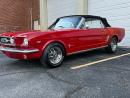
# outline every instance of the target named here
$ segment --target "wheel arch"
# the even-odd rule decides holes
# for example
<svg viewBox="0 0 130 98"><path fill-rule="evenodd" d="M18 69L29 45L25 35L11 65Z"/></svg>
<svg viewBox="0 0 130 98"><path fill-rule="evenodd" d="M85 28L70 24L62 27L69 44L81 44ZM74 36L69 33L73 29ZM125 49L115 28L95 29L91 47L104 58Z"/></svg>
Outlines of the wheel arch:
<svg viewBox="0 0 130 98"><path fill-rule="evenodd" d="M42 52L44 52L44 51L48 45L52 44L53 43L57 43L63 46L65 54L66 56L67 54L67 47L65 43L59 40L52 40L50 41L49 41L45 44L44 45L42 48Z"/></svg>
<svg viewBox="0 0 130 98"><path fill-rule="evenodd" d="M119 43L119 40L118 35L113 35L112 38L116 38Z"/></svg>

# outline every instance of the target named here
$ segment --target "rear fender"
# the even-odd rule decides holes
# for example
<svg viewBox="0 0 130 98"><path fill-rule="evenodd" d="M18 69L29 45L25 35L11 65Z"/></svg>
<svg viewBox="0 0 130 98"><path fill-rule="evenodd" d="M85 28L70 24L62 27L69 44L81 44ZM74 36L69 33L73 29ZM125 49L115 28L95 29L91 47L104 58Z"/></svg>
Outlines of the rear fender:
<svg viewBox="0 0 130 98"><path fill-rule="evenodd" d="M108 45L110 43L112 38L115 36L119 39L118 37L119 37L118 33L116 32L117 31L111 28L108 28Z"/></svg>
<svg viewBox="0 0 130 98"><path fill-rule="evenodd" d="M121 42L123 39L125 35L125 29L123 28L111 28L111 38L115 36L118 38L118 42Z"/></svg>

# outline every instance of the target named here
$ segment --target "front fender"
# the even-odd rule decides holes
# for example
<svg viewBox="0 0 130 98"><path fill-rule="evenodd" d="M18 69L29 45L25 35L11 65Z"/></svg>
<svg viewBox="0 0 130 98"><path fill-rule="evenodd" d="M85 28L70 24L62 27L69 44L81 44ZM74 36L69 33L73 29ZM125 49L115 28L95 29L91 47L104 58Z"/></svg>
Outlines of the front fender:
<svg viewBox="0 0 130 98"><path fill-rule="evenodd" d="M42 48L42 52L44 52L44 51L49 44L54 43L58 43L64 46L66 53L68 53L67 49L68 51L68 47L67 46L63 41L59 40L51 40L49 41L48 41L44 44Z"/></svg>

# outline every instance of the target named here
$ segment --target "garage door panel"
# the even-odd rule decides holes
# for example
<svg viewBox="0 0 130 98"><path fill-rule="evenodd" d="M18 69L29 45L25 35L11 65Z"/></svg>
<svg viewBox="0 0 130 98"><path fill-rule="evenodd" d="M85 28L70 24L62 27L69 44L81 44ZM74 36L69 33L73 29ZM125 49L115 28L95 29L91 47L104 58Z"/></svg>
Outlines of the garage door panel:
<svg viewBox="0 0 130 98"><path fill-rule="evenodd" d="M122 43L120 44L123 45L129 45L130 47L130 1L128 0L104 0L98 1L100 0L89 0L88 3L89 7L88 8L88 13L92 15L96 15L104 17L106 17L108 21L110 24L111 25L114 27L122 27L126 29L126 36Z"/></svg>
<svg viewBox="0 0 130 98"><path fill-rule="evenodd" d="M128 29L126 30L130 29L130 22L129 24L130 19L126 20L128 21L124 20L126 21L122 20L118 20L114 21L115 20L111 21L110 19L109 23L111 26L124 27L126 28L124 29Z"/></svg>
<svg viewBox="0 0 130 98"><path fill-rule="evenodd" d="M117 16L113 17L109 16L109 19L107 20L112 21L122 21L126 23L128 23L130 19L130 17L129 19L130 15L125 15L127 16L123 15L125 16L119 16L115 17ZM108 17L107 15L106 17ZM124 19L125 19L125 20L124 21Z"/></svg>
<svg viewBox="0 0 130 98"><path fill-rule="evenodd" d="M106 10L92 11L88 13L93 13L97 14L100 13L106 15L108 12L110 16L113 17L120 16L118 17L126 15L128 15L126 16L130 15L130 10L129 12L130 8L129 6L128 8L114 9L114 10L113 12L111 8L111 10ZM121 14L120 12L121 10ZM127 10L126 11L126 9L127 9Z"/></svg>
<svg viewBox="0 0 130 98"><path fill-rule="evenodd" d="M92 5L93 7L89 9L96 11L102 10L109 10L113 9L122 8L129 7L130 2L128 3L124 4L126 3L118 5L114 5L110 7L109 5L103 6L102 6L97 7L96 5L96 7ZM90 4L89 6L91 6ZM104 8L105 6L105 9Z"/></svg>
<svg viewBox="0 0 130 98"><path fill-rule="evenodd" d="M130 2L130 1L126 0L119 0L121 1L117 0L112 0L114 1L108 0L100 0L102 1L94 0L89 0L89 3L93 4L92 3L94 4L103 3L103 2L106 3L107 6L108 4L111 5L115 4L113 5L117 4L126 3ZM110 3L110 1L111 1L111 2Z"/></svg>
<svg viewBox="0 0 130 98"><path fill-rule="evenodd" d="M109 8L119 6L126 5L127 6L129 2L130 4L130 1L126 0L119 0L121 1L117 0L112 0L114 1L110 0L111 1L107 0L100 0L102 1L95 0L95 2L92 1L94 0L89 0L89 6L94 6L90 9L98 9L102 8L107 7ZM111 6L112 7L110 7L110 6Z"/></svg>
<svg viewBox="0 0 130 98"><path fill-rule="evenodd" d="M128 15L130 15L130 5L129 7L126 7L113 9L108 10L110 9L97 10L89 10L90 15L92 13L98 14L107 15L108 15L108 12L110 16L113 17L118 17ZM127 9L127 10L126 11L126 9ZM113 10L114 10L114 11L113 12Z"/></svg>
<svg viewBox="0 0 130 98"><path fill-rule="evenodd" d="M110 7L109 5L96 7L95 9L95 7L89 8L94 11L104 10L108 10L120 8L118 9L123 8L129 7L130 1L129 3L117 5L114 5ZM91 6L90 4L89 6ZM104 8L105 6L105 9Z"/></svg>

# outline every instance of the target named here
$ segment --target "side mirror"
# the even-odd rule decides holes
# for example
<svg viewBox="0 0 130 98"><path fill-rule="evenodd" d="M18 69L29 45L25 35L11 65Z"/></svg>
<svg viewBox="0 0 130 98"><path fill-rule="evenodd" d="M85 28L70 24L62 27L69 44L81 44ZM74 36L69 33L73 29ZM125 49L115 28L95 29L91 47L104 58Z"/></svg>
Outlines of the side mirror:
<svg viewBox="0 0 130 98"><path fill-rule="evenodd" d="M88 29L89 27L89 25L87 24L85 24L85 28Z"/></svg>

